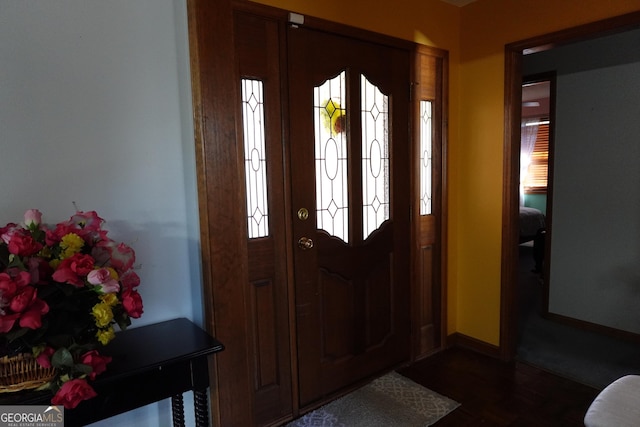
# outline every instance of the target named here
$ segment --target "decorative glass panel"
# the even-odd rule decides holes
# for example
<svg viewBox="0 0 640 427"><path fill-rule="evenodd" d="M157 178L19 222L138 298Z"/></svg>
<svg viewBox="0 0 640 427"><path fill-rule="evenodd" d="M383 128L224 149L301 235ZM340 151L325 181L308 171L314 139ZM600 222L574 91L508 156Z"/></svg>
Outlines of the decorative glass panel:
<svg viewBox="0 0 640 427"><path fill-rule="evenodd" d="M333 79L325 81L322 85L314 88L315 155L316 191L316 208L317 228L324 230L333 236L341 238L345 243L349 240L347 168L345 75L344 71Z"/></svg>
<svg viewBox="0 0 640 427"><path fill-rule="evenodd" d="M363 202L363 234L364 240L390 217L389 208L390 208L389 149L388 136L389 130L388 97L372 84L365 77L361 75L362 135L362 180Z"/></svg>
<svg viewBox="0 0 640 427"><path fill-rule="evenodd" d="M257 238L269 236L267 185L264 116L263 89L262 81L246 79L242 79L242 102L244 137L244 145L246 198L248 219L248 238Z"/></svg>
<svg viewBox="0 0 640 427"><path fill-rule="evenodd" d="M423 100L420 103L420 165L419 169L420 177L420 215L430 215L432 212L432 102Z"/></svg>

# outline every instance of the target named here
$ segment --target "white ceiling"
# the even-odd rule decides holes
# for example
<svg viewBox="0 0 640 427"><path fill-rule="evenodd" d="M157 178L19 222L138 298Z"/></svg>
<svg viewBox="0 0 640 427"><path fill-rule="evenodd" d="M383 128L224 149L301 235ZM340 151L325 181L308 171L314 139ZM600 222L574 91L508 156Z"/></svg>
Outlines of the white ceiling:
<svg viewBox="0 0 640 427"><path fill-rule="evenodd" d="M443 1L450 4L460 7L464 6L470 3L476 1L474 0L441 0Z"/></svg>

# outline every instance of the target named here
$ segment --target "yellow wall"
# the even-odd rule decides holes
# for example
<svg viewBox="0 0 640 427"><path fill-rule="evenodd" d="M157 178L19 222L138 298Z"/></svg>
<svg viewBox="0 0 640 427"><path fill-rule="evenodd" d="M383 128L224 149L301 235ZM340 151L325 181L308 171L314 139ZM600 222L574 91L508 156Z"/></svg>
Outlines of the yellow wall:
<svg viewBox="0 0 640 427"><path fill-rule="evenodd" d="M448 324L449 333L458 332L494 345L499 345L501 245L503 172L504 46L509 43L598 20L640 10L640 1L634 0L479 0L460 9L438 0L406 0L402 1L342 0L307 1L293 0L257 0L257 2L437 47L449 51L450 70L449 141L448 149L449 217L448 283L449 287Z"/></svg>
<svg viewBox="0 0 640 427"><path fill-rule="evenodd" d="M450 212L449 271L457 270L456 282L449 284L456 287L456 331L492 344L499 344L500 285L503 166L504 88L504 48L506 44L618 15L640 10L640 2L636 0L479 0L461 8L460 99L460 110L450 114L457 115L460 126L459 140L450 149L450 204L456 208Z"/></svg>

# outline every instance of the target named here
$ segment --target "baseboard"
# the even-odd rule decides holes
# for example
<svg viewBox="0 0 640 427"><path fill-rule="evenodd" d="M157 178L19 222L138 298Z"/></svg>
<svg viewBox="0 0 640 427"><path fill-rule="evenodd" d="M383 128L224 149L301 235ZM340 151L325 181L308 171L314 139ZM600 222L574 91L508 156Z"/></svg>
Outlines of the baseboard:
<svg viewBox="0 0 640 427"><path fill-rule="evenodd" d="M500 347L496 346L466 335L457 332L447 336L447 347L457 347L470 350L489 356L497 358L501 357Z"/></svg>
<svg viewBox="0 0 640 427"><path fill-rule="evenodd" d="M599 324L593 323L587 321L566 316L554 313L547 312L542 315L548 320L567 325L575 328L596 333L631 342L640 343L640 335L632 332L622 330Z"/></svg>

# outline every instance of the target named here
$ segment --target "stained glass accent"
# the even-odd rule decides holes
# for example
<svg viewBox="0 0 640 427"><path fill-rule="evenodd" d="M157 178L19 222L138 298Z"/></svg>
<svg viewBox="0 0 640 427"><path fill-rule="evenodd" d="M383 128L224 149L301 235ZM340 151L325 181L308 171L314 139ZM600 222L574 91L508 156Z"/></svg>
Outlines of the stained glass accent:
<svg viewBox="0 0 640 427"><path fill-rule="evenodd" d="M432 101L420 100L420 164L419 168L420 178L420 215L430 215L432 212L432 150L433 145L432 140Z"/></svg>
<svg viewBox="0 0 640 427"><path fill-rule="evenodd" d="M265 139L263 89L263 82L258 80L242 79L242 101L245 169L246 200L247 206L248 238L254 238L265 237L269 235L268 206Z"/></svg>
<svg viewBox="0 0 640 427"><path fill-rule="evenodd" d="M316 216L317 228L326 231L331 235L339 238L346 242L349 241L349 220L347 164L346 115L345 74L344 71L337 76L314 88L315 156L316 190Z"/></svg>
<svg viewBox="0 0 640 427"><path fill-rule="evenodd" d="M365 239L373 232L380 227L383 222L389 219L390 215L389 143L388 138L389 130L388 97L381 92L378 88L367 80L365 76L361 76L362 134L362 180L363 202L363 238Z"/></svg>

